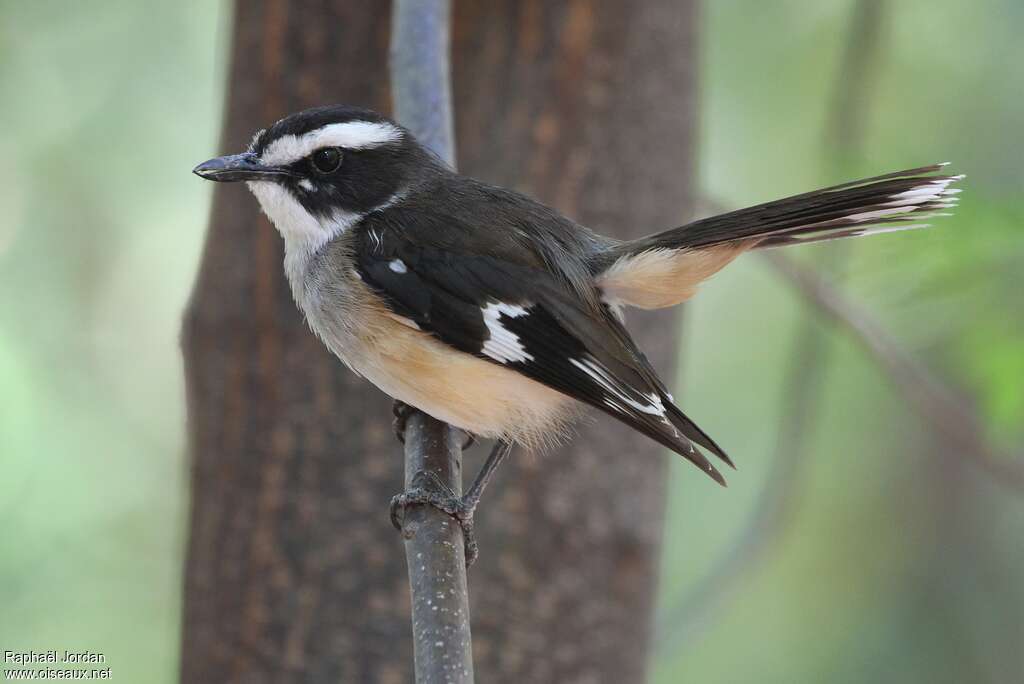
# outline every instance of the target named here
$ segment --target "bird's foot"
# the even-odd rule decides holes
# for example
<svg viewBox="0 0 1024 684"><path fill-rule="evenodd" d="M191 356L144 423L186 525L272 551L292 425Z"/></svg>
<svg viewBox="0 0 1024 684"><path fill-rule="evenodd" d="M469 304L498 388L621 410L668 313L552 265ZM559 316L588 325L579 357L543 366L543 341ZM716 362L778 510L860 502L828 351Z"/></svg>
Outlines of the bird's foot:
<svg viewBox="0 0 1024 684"><path fill-rule="evenodd" d="M394 527L405 535L404 522L406 509L412 505L429 505L443 512L459 524L463 533L466 568L470 567L476 559L479 551L474 534L474 514L477 502L459 496L433 473L421 471L415 476L411 488L392 498L390 509L391 520Z"/></svg>

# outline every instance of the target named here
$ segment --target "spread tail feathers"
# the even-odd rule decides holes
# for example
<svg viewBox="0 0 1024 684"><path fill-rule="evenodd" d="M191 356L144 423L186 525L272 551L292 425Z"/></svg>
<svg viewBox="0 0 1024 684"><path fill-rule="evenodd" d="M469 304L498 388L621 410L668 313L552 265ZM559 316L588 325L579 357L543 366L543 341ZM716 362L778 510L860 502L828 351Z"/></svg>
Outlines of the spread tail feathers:
<svg viewBox="0 0 1024 684"><path fill-rule="evenodd" d="M947 215L942 210L954 207L960 190L948 187L964 176L939 174L945 164L936 164L842 184L707 218L644 238L620 244L600 255L595 265L598 283L610 303L656 308L674 305L692 296L699 282L721 269L740 253L749 249L781 246L924 227L923 219Z"/></svg>

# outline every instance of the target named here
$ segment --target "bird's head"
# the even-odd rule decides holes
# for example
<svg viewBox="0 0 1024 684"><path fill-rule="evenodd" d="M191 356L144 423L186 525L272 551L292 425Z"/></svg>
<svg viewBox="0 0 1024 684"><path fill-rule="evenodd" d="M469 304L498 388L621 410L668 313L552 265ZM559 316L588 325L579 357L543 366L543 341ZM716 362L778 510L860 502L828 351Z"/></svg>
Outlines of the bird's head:
<svg viewBox="0 0 1024 684"><path fill-rule="evenodd" d="M436 167L436 162L407 131L385 117L369 110L345 106L326 106L295 113L257 133L246 152L211 159L198 165L192 172L205 179L222 182L245 181L266 213L287 241L321 243L369 212L395 201L427 169Z"/></svg>

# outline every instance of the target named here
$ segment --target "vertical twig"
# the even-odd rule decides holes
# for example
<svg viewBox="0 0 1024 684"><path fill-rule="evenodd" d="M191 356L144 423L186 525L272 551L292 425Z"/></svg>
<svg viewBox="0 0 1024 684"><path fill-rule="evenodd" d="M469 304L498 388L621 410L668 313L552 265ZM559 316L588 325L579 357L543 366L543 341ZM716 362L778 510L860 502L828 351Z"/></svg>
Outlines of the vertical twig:
<svg viewBox="0 0 1024 684"><path fill-rule="evenodd" d="M395 119L411 131L421 143L454 167L454 141L449 58L450 26L450 0L394 0L390 65Z"/></svg>
<svg viewBox="0 0 1024 684"><path fill-rule="evenodd" d="M473 682L473 674L469 604L462 528L444 513L428 505L410 505L405 513L402 526L411 591L415 682ZM391 75L395 116L418 140L454 167L454 144L449 61L450 4L448 0L396 0L394 4L391 44ZM408 418L405 429L405 488L421 486L427 473L432 473L457 495L461 495L462 432L417 411Z"/></svg>

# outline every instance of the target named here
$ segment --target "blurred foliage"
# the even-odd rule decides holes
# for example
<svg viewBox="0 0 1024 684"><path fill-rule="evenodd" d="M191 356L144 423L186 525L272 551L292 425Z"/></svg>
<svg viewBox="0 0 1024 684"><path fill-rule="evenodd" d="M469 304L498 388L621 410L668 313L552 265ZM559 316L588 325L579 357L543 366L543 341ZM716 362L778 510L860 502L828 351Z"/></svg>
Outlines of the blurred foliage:
<svg viewBox="0 0 1024 684"><path fill-rule="evenodd" d="M705 3L702 163L705 193L735 207L843 180L950 159L954 172L967 174L961 207L926 230L850 241L843 287L937 375L965 394L980 416L991 440L1024 454L1024 173L1020 168L1019 132L1024 121L1024 45L1017 39L1024 24L1024 6L1017 2L934 3L915 0L885 3L869 92L863 93L863 146L840 156L844 141L829 140L829 123L854 2ZM654 662L654 682L676 682L681 674L710 681L790 681L1013 682L1024 680L1024 542L1024 497L992 481L942 445L861 348L823 322L832 347L808 458L798 485L788 495L795 511L760 564L748 569L694 638L678 624L665 624ZM720 436L739 465L727 493L704 487L677 463L663 566L662 607L665 616L730 548L750 517L775 451L794 329L804 299L762 262L748 256L709 283L688 311L682 402L709 433ZM825 245L789 251L807 262L827 263Z"/></svg>
<svg viewBox="0 0 1024 684"><path fill-rule="evenodd" d="M4 187L0 227L0 527L0 650L92 649L106 654L115 682L169 682L175 679L185 510L184 421L181 359L177 342L181 313L194 278L208 209L208 191L188 171L215 150L222 102L225 8L212 3L8 1L0 3L0 89L5 95L0 114L0 186Z"/></svg>
<svg viewBox="0 0 1024 684"><path fill-rule="evenodd" d="M0 2L0 148L4 211L0 216L0 551L0 649L88 648L103 652L120 681L175 682L185 504L184 417L178 331L201 248L210 190L187 171L217 149L229 8L214 2ZM1020 133L1024 128L1024 4L1011 0L940 4L918 0L886 3L875 76L864 106L864 145L839 161L825 132L853 3L849 0L767 3L732 0L705 3L701 164L705 193L732 206L753 203L858 176L948 159L967 176L961 209L929 230L852 242L843 285L938 375L968 395L993 440L1018 452L1024 442L1024 176L1020 169ZM1024 680L1024 502L948 451L859 347L823 323L833 349L801 483L791 493L796 511L761 564L749 569L702 631L690 638L667 624L653 663L653 681L760 681L1010 682ZM676 605L737 538L771 467L785 376L803 300L760 260L748 256L709 283L688 312L681 399L690 413L726 446L740 465L726 491L710 486L683 465L675 466L663 568L662 607ZM814 262L826 247L806 247L796 256Z"/></svg>

